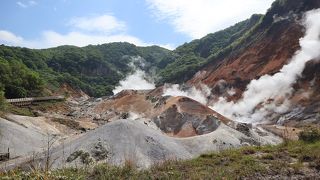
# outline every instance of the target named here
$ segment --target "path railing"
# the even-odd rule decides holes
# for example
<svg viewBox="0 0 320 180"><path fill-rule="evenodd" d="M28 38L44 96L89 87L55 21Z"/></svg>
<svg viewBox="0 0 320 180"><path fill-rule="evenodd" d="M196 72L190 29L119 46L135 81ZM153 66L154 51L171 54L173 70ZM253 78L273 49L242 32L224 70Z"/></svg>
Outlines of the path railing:
<svg viewBox="0 0 320 180"><path fill-rule="evenodd" d="M31 103L34 102L46 101L55 100L61 100L65 98L64 96L48 96L46 97L32 97L24 98L8 99L6 100L7 102L12 104L15 105L21 106L33 104Z"/></svg>

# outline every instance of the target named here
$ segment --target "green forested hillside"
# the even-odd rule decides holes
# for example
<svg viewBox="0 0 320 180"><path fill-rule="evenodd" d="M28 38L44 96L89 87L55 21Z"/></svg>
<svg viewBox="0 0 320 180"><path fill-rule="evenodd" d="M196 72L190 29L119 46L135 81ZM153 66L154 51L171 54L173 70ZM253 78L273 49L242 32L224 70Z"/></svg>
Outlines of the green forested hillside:
<svg viewBox="0 0 320 180"><path fill-rule="evenodd" d="M186 43L174 50L174 53L178 54L178 58L174 62L169 64L166 68L162 69L159 74L162 78L160 83L167 82L180 83L191 78L198 70L206 64L217 59L216 57L220 55L227 54L223 52L230 51L230 46L240 41L259 23L263 16L261 15L253 15L250 19L240 22L226 29L208 35L200 39L194 40L190 43Z"/></svg>
<svg viewBox="0 0 320 180"><path fill-rule="evenodd" d="M157 46L145 47L140 47L127 43L111 43L95 46L88 46L81 48L73 46L64 46L41 50L34 50L26 48L0 46L0 84L4 89L6 98L11 98L40 95L43 87L54 88L58 87L61 83L67 83L73 87L81 89L92 96L96 96L111 95L115 85L133 69L130 65L131 57L142 56L145 66L139 67L147 71L157 71L158 67L162 68L175 60L172 52L166 49Z"/></svg>
<svg viewBox="0 0 320 180"><path fill-rule="evenodd" d="M6 97L17 97L34 96L40 93L41 93L44 83L42 79L39 74L39 73L30 69L23 63L17 59L12 58L8 58L8 60L4 59L5 58L0 57L0 91L4 90L6 93Z"/></svg>
<svg viewBox="0 0 320 180"><path fill-rule="evenodd" d="M48 49L38 50L16 47L0 46L0 85L3 89L7 98L12 98L41 95L42 89L45 88L53 89L64 83L70 84L73 88L77 88L82 90L91 96L98 96L111 95L113 89L121 79L125 77L129 72L134 71L131 64L134 63L147 72L156 74L158 78L156 83L161 84L165 82L180 83L187 80L191 77L202 67L207 63L214 60L213 56L225 51L232 44L238 41L260 21L262 15L254 15L249 19L244 21L224 30L208 35L203 38L185 44L172 51L157 46L143 47L138 47L132 44L126 43L112 43L100 45L90 45L82 48L73 46L62 46ZM143 58L139 60L144 62L133 61L131 57L137 57L139 56Z"/></svg>

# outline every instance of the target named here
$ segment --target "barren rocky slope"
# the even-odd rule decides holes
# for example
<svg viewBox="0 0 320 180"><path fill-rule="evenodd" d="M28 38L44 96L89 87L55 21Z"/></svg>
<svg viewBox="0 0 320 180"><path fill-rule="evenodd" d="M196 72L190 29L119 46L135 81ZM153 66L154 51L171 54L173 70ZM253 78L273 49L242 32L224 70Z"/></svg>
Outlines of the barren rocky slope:
<svg viewBox="0 0 320 180"><path fill-rule="evenodd" d="M171 159L188 159L207 152L250 145L277 144L281 142L281 138L266 131L259 127L252 127L251 125L233 122L200 103L186 97L166 97L160 96L154 91L146 91L126 90L113 97L88 100L73 98L66 102L70 106L70 110L58 111L53 107L39 113L44 117L36 117L8 116L7 120L11 118L14 122L1 119L1 127L14 128L22 132L29 141L22 140L16 132L5 133L0 142L10 148L17 159L2 165L2 169L8 169L30 161L36 153L36 157L40 159L40 164L44 162L40 152L47 148L48 139L53 139L55 148L51 150L53 167L60 168L64 166L84 166L88 160L96 162L106 162L117 165L123 164L128 160L132 161L139 167L144 168L156 163ZM68 124L62 122L77 121L81 128L75 129ZM59 117L61 121L53 122L52 117ZM8 123L11 127L3 126ZM84 155L88 159L82 159ZM24 157L19 160L19 156Z"/></svg>
<svg viewBox="0 0 320 180"><path fill-rule="evenodd" d="M263 18L260 24L251 31L248 37L245 38L241 46L237 46L229 53L225 56L218 57L217 59L213 59L188 82L189 85L196 86L200 84L205 84L212 89L213 97L225 96L230 101L238 101L246 89L251 80L256 79L267 74L271 75L277 73L283 66L289 62L296 52L300 49L299 40L305 34L305 28L303 24L304 13L309 10L315 9L320 7L320 2L316 0L307 0L303 1L276 1ZM294 86L294 92L290 99L292 106L289 112L272 117L268 119L274 122L296 125L307 123L316 123L320 122L319 115L320 77L320 62L315 59L307 63L305 70ZM235 93L229 94L226 92L231 88Z"/></svg>
<svg viewBox="0 0 320 180"><path fill-rule="evenodd" d="M264 131L254 130L250 130L248 136L242 133L225 125L221 125L214 131L205 135L186 138L177 138L169 137L160 131L148 126L137 120L127 119L129 120L119 120L112 122L86 134L72 142L64 144L63 149L61 146L53 152L52 158L57 160L53 163L55 167L62 167L63 165L74 166L79 166L83 165L85 161L81 160L82 154L88 153L88 159L98 162L106 162L117 165L123 165L126 161L130 161L139 167L148 167L153 164L162 162L166 160L181 159L188 159L207 152L239 147L244 145L255 144L276 144L282 141L281 139L271 134ZM260 132L259 135L256 131Z"/></svg>

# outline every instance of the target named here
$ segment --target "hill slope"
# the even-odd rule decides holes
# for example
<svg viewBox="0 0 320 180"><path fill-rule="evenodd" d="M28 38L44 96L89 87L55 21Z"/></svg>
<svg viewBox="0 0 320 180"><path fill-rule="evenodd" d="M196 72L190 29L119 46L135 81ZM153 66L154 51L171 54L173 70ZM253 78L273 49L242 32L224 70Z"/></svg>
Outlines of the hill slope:
<svg viewBox="0 0 320 180"><path fill-rule="evenodd" d="M240 42L232 45L225 55L219 56L210 56L208 61L202 69L187 82L190 85L198 86L203 83L212 89L212 101L217 101L216 97L223 97L230 102L236 102L243 97L244 93L248 88L249 83L253 80L257 80L264 75L273 75L279 72L284 65L289 63L290 59L297 53L300 48L300 39L304 36L306 29L304 23L305 12L320 7L320 2L316 0L295 1L279 0L274 2L272 6L256 27L250 31ZM280 107L275 113L268 116L267 120L289 123L296 124L297 121L305 120L304 122L311 122L318 123L320 119L318 114L320 106L319 102L320 96L319 89L320 85L319 66L320 62L315 59L307 59L309 60L302 74L292 86L286 89L292 88L292 94L288 94L282 99L274 103L276 107L284 103L284 99L288 100L287 110L280 111ZM259 110L266 104L272 104L273 98L270 98L255 107ZM264 89L275 88L275 86L271 86L272 82L277 83L270 78L270 84L264 84ZM229 93L231 89L233 93Z"/></svg>
<svg viewBox="0 0 320 180"><path fill-rule="evenodd" d="M262 17L261 15L253 15L250 19L240 22L233 26L215 33L207 35L203 38L185 44L172 51L157 46L143 47L138 47L132 44L126 43L113 43L98 45L97 46L91 45L81 48L73 46L62 46L54 48L40 50L36 50L16 47L0 46L0 70L2 77L0 81L0 87L4 88L6 98L33 96L45 93L44 89L54 90L58 87L65 83L70 84L73 88L82 90L91 96L97 97L112 94L112 90L118 83L122 79L135 69L131 63L150 74L156 75L156 83L160 85L166 82L172 82L179 83L190 79L203 65L207 63L210 56L216 55L222 52L233 43L237 41L258 23ZM11 66L20 66L21 72L17 73L24 75L17 77ZM10 81L10 79L25 79L26 83L21 80ZM32 78L22 78L26 76L32 76Z"/></svg>
<svg viewBox="0 0 320 180"><path fill-rule="evenodd" d="M175 61L171 63L166 67L160 71L159 75L162 77L159 83L181 83L189 79L200 69L206 65L211 58L208 57L217 56L226 51L226 48L232 44L240 40L244 35L258 24L263 16L261 15L253 15L251 18L236 24L235 25L225 29L208 35L200 39L194 40L190 43L186 43L176 48L173 52L179 55L178 56Z"/></svg>
<svg viewBox="0 0 320 180"><path fill-rule="evenodd" d="M145 47L138 47L132 44L126 43L111 43L95 46L92 45L81 48L73 46L64 46L41 50L36 50L25 48L0 46L0 73L1 71L0 87L3 86L6 98L12 98L39 95L43 88L55 89L62 84L66 83L77 89L81 89L91 96L97 96L111 95L113 89L117 83L129 73L133 71L135 65L144 70L150 73L164 67L175 59L172 52L166 49L157 46Z"/></svg>

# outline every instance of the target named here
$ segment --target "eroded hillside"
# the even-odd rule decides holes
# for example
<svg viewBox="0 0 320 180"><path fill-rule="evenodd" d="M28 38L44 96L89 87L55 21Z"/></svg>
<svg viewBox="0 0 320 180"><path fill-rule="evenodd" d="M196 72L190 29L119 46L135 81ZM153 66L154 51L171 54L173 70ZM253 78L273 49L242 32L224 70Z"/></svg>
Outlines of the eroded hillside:
<svg viewBox="0 0 320 180"><path fill-rule="evenodd" d="M252 80L257 79L265 75L273 75L279 72L285 65L289 63L294 56L301 48L299 42L306 32L304 24L305 12L320 7L319 1L309 0L307 1L276 1L256 27L250 31L240 44L237 44L227 55L216 58L212 58L207 64L188 81L188 85L197 86L204 84L211 88L213 96L212 101L217 101L219 97L224 97L229 101L237 101L242 98L244 93L249 88L247 87ZM292 87L294 92L284 99L290 99L290 109L286 112L269 115L268 120L279 123L300 124L297 121L305 120L310 123L315 123L319 122L319 92L319 60L316 58L311 60L306 65L301 77L298 77L297 81ZM228 93L231 89L233 93ZM276 103L281 104L281 100ZM273 88L267 86L264 88Z"/></svg>

